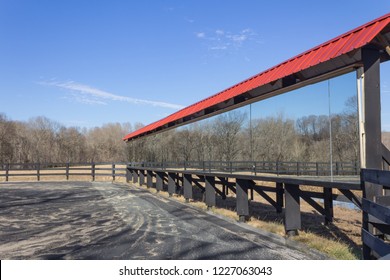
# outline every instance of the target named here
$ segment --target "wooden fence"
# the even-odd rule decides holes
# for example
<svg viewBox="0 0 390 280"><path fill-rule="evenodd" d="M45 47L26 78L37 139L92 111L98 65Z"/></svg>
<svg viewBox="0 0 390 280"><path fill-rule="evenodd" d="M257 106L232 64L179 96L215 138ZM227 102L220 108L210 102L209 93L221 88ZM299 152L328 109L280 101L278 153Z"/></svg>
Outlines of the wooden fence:
<svg viewBox="0 0 390 280"><path fill-rule="evenodd" d="M262 173L269 173L277 175L294 175L299 176L303 175L316 176L329 176L332 172L334 176L345 175L360 175L360 166L358 162L332 162L332 169L329 162L281 162L259 161L189 161L173 162L165 161L163 162L142 162L134 163L134 166L139 166L143 167L167 169L192 169L213 172L219 171L222 172L234 173L241 172L249 172L255 175Z"/></svg>
<svg viewBox="0 0 390 280"><path fill-rule="evenodd" d="M67 181L72 177L88 176L93 182L98 177L110 177L114 182L117 177L126 177L126 169L127 163L93 163L58 163L44 164L40 163L18 164L0 164L0 177L4 177L7 182L12 178L23 177L29 177L36 178L37 181L40 181L42 177L59 177L66 178Z"/></svg>
<svg viewBox="0 0 390 280"><path fill-rule="evenodd" d="M363 188L368 184L374 184L383 186L385 196L375 196L373 201L365 198L365 195L362 200L363 220L362 236L363 246L363 255L364 259L385 259L390 260L390 201L390 195L386 195L387 191L385 190L390 190L390 171L362 169L361 178Z"/></svg>
<svg viewBox="0 0 390 280"><path fill-rule="evenodd" d="M221 173L179 169L181 170L164 170L160 168L156 168L129 166L127 170L126 178L128 182L138 183L141 185L145 185L149 188L154 187L159 191L166 190L171 195L178 194L183 195L186 201L193 199L193 192L194 188L199 189L204 195L203 200L208 207L216 206L218 196L225 200L230 191L235 194L236 206L236 211L240 221L244 221L248 219L250 215L250 201L254 199L254 193L258 194L274 207L278 214L284 212L284 222L285 230L288 235L296 235L301 227L301 213L300 208L301 200L305 201L321 214L324 218L326 224L333 221L333 201L346 201L354 203L357 207L361 208L361 197L355 194L361 190L361 183L337 182L282 177ZM265 186L264 182L271 182L272 186ZM309 186L316 191L308 190L304 186ZM334 193L335 188L340 192ZM319 202L320 199L323 203Z"/></svg>

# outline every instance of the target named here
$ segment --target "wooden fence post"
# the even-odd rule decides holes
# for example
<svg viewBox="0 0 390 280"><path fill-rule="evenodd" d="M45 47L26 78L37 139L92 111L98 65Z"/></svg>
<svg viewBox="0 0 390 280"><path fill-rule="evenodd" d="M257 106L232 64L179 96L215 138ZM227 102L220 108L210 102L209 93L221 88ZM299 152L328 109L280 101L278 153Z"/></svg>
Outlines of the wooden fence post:
<svg viewBox="0 0 390 280"><path fill-rule="evenodd" d="M183 174L183 181L184 193L184 197L186 202L189 202L190 199L193 199L192 179L192 175L190 174Z"/></svg>
<svg viewBox="0 0 390 280"><path fill-rule="evenodd" d="M113 163L112 166L112 180L115 181L115 163Z"/></svg>
<svg viewBox="0 0 390 280"><path fill-rule="evenodd" d="M215 182L215 177L211 176L205 176L205 202L207 206L208 210L209 209L214 206L216 206L216 201Z"/></svg>
<svg viewBox="0 0 390 280"><path fill-rule="evenodd" d="M69 180L69 172L70 164L68 161L66 164L66 180Z"/></svg>
<svg viewBox="0 0 390 280"><path fill-rule="evenodd" d="M138 174L138 170L137 169L133 169L133 183L138 183L139 178Z"/></svg>
<svg viewBox="0 0 390 280"><path fill-rule="evenodd" d="M284 220L285 226L286 235L291 236L298 235L298 229L301 229L301 224L300 201L300 192L299 185L285 184L285 222Z"/></svg>
<svg viewBox="0 0 390 280"><path fill-rule="evenodd" d="M323 190L324 194L324 201L325 219L325 223L326 225L332 223L333 221L333 203L332 188L325 188L324 186Z"/></svg>
<svg viewBox="0 0 390 280"><path fill-rule="evenodd" d="M176 177L176 174L171 172L168 172L168 192L170 197L172 197L176 192L176 185L175 181Z"/></svg>
<svg viewBox="0 0 390 280"><path fill-rule="evenodd" d="M139 170L139 185L142 186L144 185L145 181L145 171L143 170Z"/></svg>
<svg viewBox="0 0 390 280"><path fill-rule="evenodd" d="M132 173L130 169L131 168L127 166L126 171L126 182L129 183L132 179Z"/></svg>
<svg viewBox="0 0 390 280"><path fill-rule="evenodd" d="M153 180L152 174L153 176L152 171L148 170L147 171L147 188L149 188L153 187L153 183L152 178Z"/></svg>
<svg viewBox="0 0 390 280"><path fill-rule="evenodd" d="M164 173L162 172L156 171L156 186L157 192L162 191L163 191L164 181Z"/></svg>
<svg viewBox="0 0 390 280"><path fill-rule="evenodd" d="M239 221L244 222L248 220L249 216L249 208L248 193L248 189L252 189L253 185L253 181L251 181L240 179L236 179L236 203L237 213L239 217Z"/></svg>
<svg viewBox="0 0 390 280"><path fill-rule="evenodd" d="M40 181L40 163L37 163L36 165L37 177L37 181Z"/></svg>
<svg viewBox="0 0 390 280"><path fill-rule="evenodd" d="M283 183L276 183L276 205L277 205L276 209L277 213L282 213L282 210L284 205L283 196L284 194Z"/></svg>
<svg viewBox="0 0 390 280"><path fill-rule="evenodd" d="M9 180L9 173L10 165L8 164L6 164L6 182L10 181Z"/></svg>
<svg viewBox="0 0 390 280"><path fill-rule="evenodd" d="M96 172L95 168L95 164L93 161L91 164L91 171L92 181L95 181L95 170Z"/></svg>

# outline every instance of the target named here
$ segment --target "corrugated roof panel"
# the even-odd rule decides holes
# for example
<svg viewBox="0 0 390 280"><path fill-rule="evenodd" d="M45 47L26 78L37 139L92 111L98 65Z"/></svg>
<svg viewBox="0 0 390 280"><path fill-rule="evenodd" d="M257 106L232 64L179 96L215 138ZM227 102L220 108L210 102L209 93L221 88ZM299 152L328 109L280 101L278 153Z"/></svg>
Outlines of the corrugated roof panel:
<svg viewBox="0 0 390 280"><path fill-rule="evenodd" d="M379 18L326 42L319 46L311 49L284 62L276 66L254 76L219 93L183 109L157 122L153 123L127 135L122 139L129 140L135 137L143 135L165 125L196 113L207 108L228 100L233 97L240 95L250 90L276 81L279 79L304 70L335 58L359 48L371 42L386 26L390 24L390 13Z"/></svg>

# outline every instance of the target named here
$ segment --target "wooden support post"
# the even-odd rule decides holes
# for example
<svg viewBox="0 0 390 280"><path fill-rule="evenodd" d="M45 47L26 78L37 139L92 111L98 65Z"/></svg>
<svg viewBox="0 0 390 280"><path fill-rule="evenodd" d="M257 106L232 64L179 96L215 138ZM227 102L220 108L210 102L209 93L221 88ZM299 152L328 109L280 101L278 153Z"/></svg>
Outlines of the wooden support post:
<svg viewBox="0 0 390 280"><path fill-rule="evenodd" d="M36 165L37 177L37 181L40 181L40 163L37 163Z"/></svg>
<svg viewBox="0 0 390 280"><path fill-rule="evenodd" d="M10 181L9 180L9 171L10 167L9 164L6 164L6 182Z"/></svg>
<svg viewBox="0 0 390 280"><path fill-rule="evenodd" d="M291 236L298 235L298 230L301 229L301 224L300 201L300 192L299 185L285 184L285 220L284 220L286 235Z"/></svg>
<svg viewBox="0 0 390 280"><path fill-rule="evenodd" d="M151 170L147 170L147 188L152 188L153 186L153 172Z"/></svg>
<svg viewBox="0 0 390 280"><path fill-rule="evenodd" d="M222 197L223 200L226 200L226 191L227 187L224 183L222 186L222 192L224 195Z"/></svg>
<svg viewBox="0 0 390 280"><path fill-rule="evenodd" d="M112 181L115 181L115 165L113 162L112 167Z"/></svg>
<svg viewBox="0 0 390 280"><path fill-rule="evenodd" d="M276 183L276 205L277 205L276 209L277 213L282 213L282 211L284 204L283 196L284 194L283 183Z"/></svg>
<svg viewBox="0 0 390 280"><path fill-rule="evenodd" d="M357 72L358 77L363 79L362 90L359 94L360 114L360 127L361 155L361 165L363 168L378 169L382 169L382 154L381 131L381 109L380 86L380 52L375 46L368 46L361 49L363 65ZM363 184L363 198L373 201L375 196L383 196L383 190L382 186L367 182ZM369 222L369 217L368 213L363 211L363 228L370 233L375 235L376 231ZM363 259L370 259L372 254L371 249L363 244Z"/></svg>
<svg viewBox="0 0 390 280"><path fill-rule="evenodd" d="M183 181L184 193L184 197L187 203L188 201L189 203L190 199L194 199L193 198L192 179L192 175L190 174L183 174Z"/></svg>
<svg viewBox="0 0 390 280"><path fill-rule="evenodd" d="M95 163L92 162L91 165L91 173L92 181L95 181Z"/></svg>
<svg viewBox="0 0 390 280"><path fill-rule="evenodd" d="M237 179L236 182L236 197L237 213L239 217L239 221L244 222L248 220L249 218L249 207L248 194L248 190L253 188L253 181L245 180L241 179Z"/></svg>
<svg viewBox="0 0 390 280"><path fill-rule="evenodd" d="M228 196L229 194L229 189L227 185L225 187L225 192L226 190L225 196ZM229 183L228 179L230 178L226 177L225 178L226 182Z"/></svg>
<svg viewBox="0 0 390 280"><path fill-rule="evenodd" d="M66 180L69 180L69 174L70 164L68 161L66 164Z"/></svg>
<svg viewBox="0 0 390 280"><path fill-rule="evenodd" d="M137 179L135 178L136 174L137 171L134 169L131 170L132 176L132 182L135 183L137 182Z"/></svg>
<svg viewBox="0 0 390 280"><path fill-rule="evenodd" d="M205 202L207 206L208 209L212 207L216 206L216 201L215 182L215 177L211 176L205 176Z"/></svg>
<svg viewBox="0 0 390 280"><path fill-rule="evenodd" d="M175 181L176 177L176 174L171 172L168 172L168 192L170 197L172 197L176 192L176 185Z"/></svg>
<svg viewBox="0 0 390 280"><path fill-rule="evenodd" d="M145 175L144 170L140 170L139 173L139 185L142 186L145 184Z"/></svg>
<svg viewBox="0 0 390 280"><path fill-rule="evenodd" d="M138 171L139 170L133 169L133 183L138 183L139 178Z"/></svg>
<svg viewBox="0 0 390 280"><path fill-rule="evenodd" d="M157 171L156 174L156 186L157 192L162 191L163 191L164 183L164 173L162 172Z"/></svg>
<svg viewBox="0 0 390 280"><path fill-rule="evenodd" d="M132 179L132 172L128 166L126 169L126 182L129 183Z"/></svg>
<svg viewBox="0 0 390 280"><path fill-rule="evenodd" d="M325 219L325 223L326 225L332 223L333 221L333 203L332 188L323 188L324 196L324 201Z"/></svg>

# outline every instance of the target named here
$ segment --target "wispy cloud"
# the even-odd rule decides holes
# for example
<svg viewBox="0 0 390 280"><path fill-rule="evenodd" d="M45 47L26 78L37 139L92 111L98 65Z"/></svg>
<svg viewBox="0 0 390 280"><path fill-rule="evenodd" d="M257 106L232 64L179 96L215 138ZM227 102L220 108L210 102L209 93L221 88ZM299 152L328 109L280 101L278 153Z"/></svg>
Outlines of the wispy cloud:
<svg viewBox="0 0 390 280"><path fill-rule="evenodd" d="M91 105L94 104L104 105L108 104L104 101L115 101L131 103L131 104L144 105L174 109L182 109L184 106L176 104L158 101L154 101L134 98L126 96L117 95L109 92L98 89L88 85L82 84L73 81L65 82L61 82L52 81L48 82L38 82L38 84L55 87L71 91L71 92L67 98L70 98L78 102Z"/></svg>
<svg viewBox="0 0 390 280"><path fill-rule="evenodd" d="M213 51L214 50L219 50L238 49L243 46L244 43L250 40L256 40L257 34L252 30L248 28L244 29L237 33L232 33L232 32L219 29L209 32L205 32L203 31L195 33L195 36L200 39L204 40L208 49Z"/></svg>

